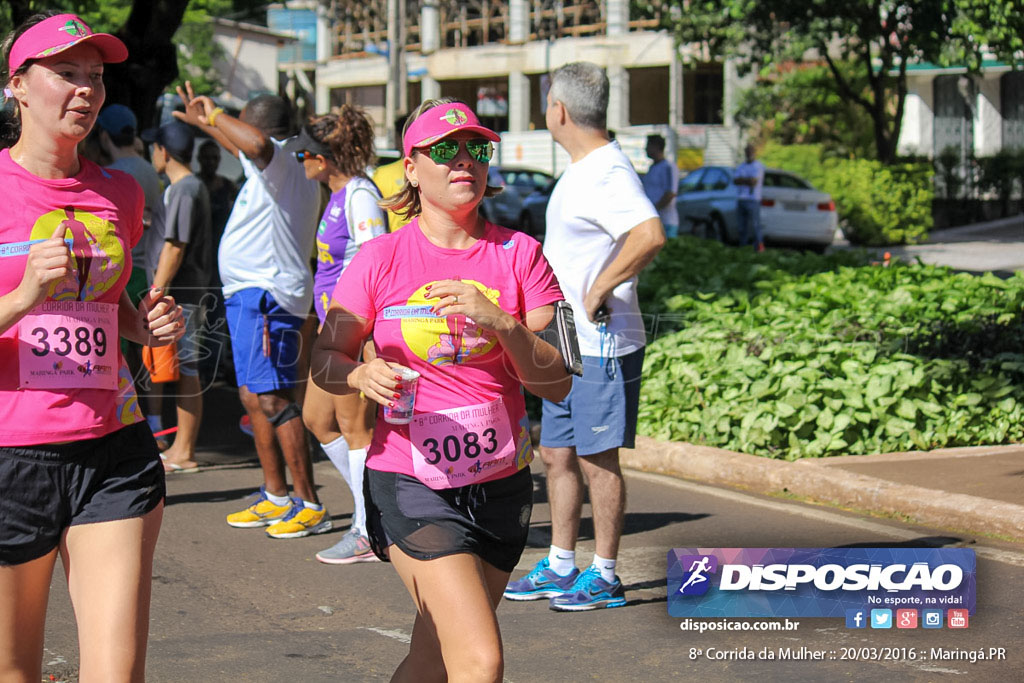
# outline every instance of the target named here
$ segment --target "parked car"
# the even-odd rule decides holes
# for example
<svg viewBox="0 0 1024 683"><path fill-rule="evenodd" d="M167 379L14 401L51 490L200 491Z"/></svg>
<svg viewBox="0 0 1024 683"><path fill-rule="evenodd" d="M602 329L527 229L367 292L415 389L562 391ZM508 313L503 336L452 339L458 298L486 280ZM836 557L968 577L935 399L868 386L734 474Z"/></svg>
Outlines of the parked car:
<svg viewBox="0 0 1024 683"><path fill-rule="evenodd" d="M792 173L778 169L766 169L762 190L761 215L763 234L766 241L777 243L791 243L822 250L832 243L839 224L834 203L830 195L817 190L806 180ZM737 207L737 187L732 183L733 169L727 167L709 166L696 169L680 181L677 197L681 231L689 224L693 233L699 236L735 243L739 243L739 233Z"/></svg>
<svg viewBox="0 0 1024 683"><path fill-rule="evenodd" d="M546 209L557 179L551 179L543 188L536 190L527 196L522 202L522 207L518 223L518 227L522 232L526 233L543 242L546 231Z"/></svg>
<svg viewBox="0 0 1024 683"><path fill-rule="evenodd" d="M522 200L517 192L509 188L499 169L491 166L488 171L488 186L504 187L504 191L492 197L485 198L481 203L480 210L485 219L502 226L514 228L518 228L520 216L522 212Z"/></svg>
<svg viewBox="0 0 1024 683"><path fill-rule="evenodd" d="M553 179L551 175L545 172L532 169L508 167L497 167L498 172L502 175L508 190L515 191L523 200L535 191L544 189Z"/></svg>

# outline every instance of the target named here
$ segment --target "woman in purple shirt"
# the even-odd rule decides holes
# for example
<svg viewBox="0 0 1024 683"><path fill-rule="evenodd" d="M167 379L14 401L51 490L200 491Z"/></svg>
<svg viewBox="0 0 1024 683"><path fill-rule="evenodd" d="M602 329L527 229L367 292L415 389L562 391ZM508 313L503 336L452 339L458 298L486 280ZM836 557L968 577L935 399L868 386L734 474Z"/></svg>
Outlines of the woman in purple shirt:
<svg viewBox="0 0 1024 683"><path fill-rule="evenodd" d="M307 177L328 186L332 194L317 229L316 239L317 265L314 281L314 305L322 327L332 293L342 272L363 243L386 232L387 218L377 203L381 195L364 170L375 160L373 127L363 112L355 107L344 105L333 113L314 118L286 147L303 164ZM363 472L375 414L364 397L357 394L338 396L327 393L310 380L307 385L303 414L305 423L350 487L354 502L351 529L338 543L315 556L319 561L331 564L345 564L376 560L366 534L366 518L363 494Z"/></svg>

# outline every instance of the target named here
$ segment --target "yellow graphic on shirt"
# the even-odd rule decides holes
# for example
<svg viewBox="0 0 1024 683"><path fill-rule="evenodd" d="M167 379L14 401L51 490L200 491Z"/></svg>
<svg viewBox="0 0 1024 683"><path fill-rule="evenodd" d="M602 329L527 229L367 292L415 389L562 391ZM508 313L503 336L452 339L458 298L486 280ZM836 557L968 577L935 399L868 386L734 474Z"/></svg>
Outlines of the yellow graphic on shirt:
<svg viewBox="0 0 1024 683"><path fill-rule="evenodd" d="M145 419L138 405L138 399L129 369L123 360L118 375L118 389L116 407L118 418L123 425L132 425Z"/></svg>
<svg viewBox="0 0 1024 683"><path fill-rule="evenodd" d="M330 250L330 245L323 241L321 241L318 236L315 241L317 252L317 259L319 263L327 263L332 264L335 262Z"/></svg>
<svg viewBox="0 0 1024 683"><path fill-rule="evenodd" d="M115 226L109 221L70 206L49 212L39 217L32 227L31 239L49 239L59 223L66 222L63 238L72 240L72 268L67 277L51 285L49 295L51 299L89 301L96 300L113 288L123 272L125 264L125 254L123 244L117 237Z"/></svg>
<svg viewBox="0 0 1024 683"><path fill-rule="evenodd" d="M467 363L472 357L486 355L498 342L494 334L478 326L475 322L463 315L452 315L445 317L435 317L429 314L402 318L401 325L402 336L409 349L418 357L436 366ZM428 308L438 302L437 298L427 300L426 287L437 283L436 281L422 286L408 299L407 306L411 308ZM488 288L480 282L469 280L461 280L467 284L471 284L493 303L498 306L500 291Z"/></svg>

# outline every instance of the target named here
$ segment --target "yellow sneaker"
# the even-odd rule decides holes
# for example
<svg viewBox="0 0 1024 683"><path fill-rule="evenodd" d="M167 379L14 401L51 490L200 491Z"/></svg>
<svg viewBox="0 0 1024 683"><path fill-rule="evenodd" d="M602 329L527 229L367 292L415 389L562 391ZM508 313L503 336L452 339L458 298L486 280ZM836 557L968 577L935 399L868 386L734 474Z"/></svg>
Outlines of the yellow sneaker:
<svg viewBox="0 0 1024 683"><path fill-rule="evenodd" d="M306 507L301 500L295 498L291 509L286 516L269 527L266 531L267 535L273 538L298 538L325 532L332 528L332 522L325 507L318 511Z"/></svg>
<svg viewBox="0 0 1024 683"><path fill-rule="evenodd" d="M288 505L280 506L269 500L266 495L265 488L261 486L257 500L244 510L228 515L226 519L230 526L240 528L253 528L271 525L287 516L294 509L291 499Z"/></svg>

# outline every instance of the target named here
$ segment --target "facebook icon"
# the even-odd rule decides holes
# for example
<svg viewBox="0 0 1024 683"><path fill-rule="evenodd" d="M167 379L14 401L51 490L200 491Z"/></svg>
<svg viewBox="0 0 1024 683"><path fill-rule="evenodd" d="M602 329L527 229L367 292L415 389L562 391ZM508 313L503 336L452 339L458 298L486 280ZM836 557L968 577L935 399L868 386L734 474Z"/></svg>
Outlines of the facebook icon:
<svg viewBox="0 0 1024 683"><path fill-rule="evenodd" d="M867 623L866 610L862 609L846 609L846 627L859 629L867 627Z"/></svg>

